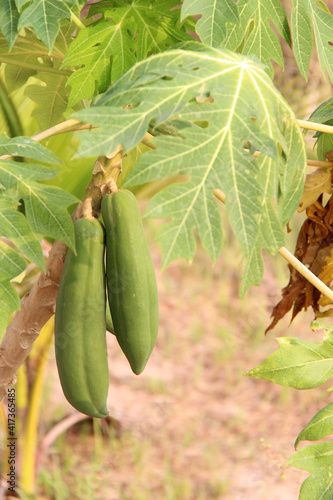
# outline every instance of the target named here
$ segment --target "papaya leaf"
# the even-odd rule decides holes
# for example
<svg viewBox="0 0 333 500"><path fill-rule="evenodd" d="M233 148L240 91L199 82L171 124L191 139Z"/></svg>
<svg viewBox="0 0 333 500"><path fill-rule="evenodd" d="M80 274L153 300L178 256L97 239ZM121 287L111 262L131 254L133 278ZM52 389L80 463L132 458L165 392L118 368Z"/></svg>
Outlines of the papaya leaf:
<svg viewBox="0 0 333 500"><path fill-rule="evenodd" d="M4 133L0 133L0 155L4 155L6 154L14 156L19 156L28 158L33 159L37 161L55 164L61 163L61 160L53 153L48 149L35 141L29 137L22 137L8 138ZM54 171L51 175L54 176Z"/></svg>
<svg viewBox="0 0 333 500"><path fill-rule="evenodd" d="M80 133L81 141L77 156L90 156L110 153L121 143L126 152L136 146L148 130L157 130L161 124L166 125L165 131L178 128L179 134L157 136L153 141L158 149L145 153L131 171L125 185L132 186L154 181L177 174L190 174L190 181L169 187L159 193L149 204L147 215L154 217L173 217L172 222L162 228L157 236L162 243L163 267L176 258L184 257L191 262L195 249L193 227L197 228L204 246L215 262L221 248L221 228L219 211L213 196L214 189L221 189L226 195L226 207L233 229L243 248L245 259L251 258L254 244L257 249L256 258L251 261L256 267L254 274L261 273L260 248L265 248L273 254L284 242L283 226L297 208L302 193L305 173L305 150L302 136L294 116L281 96L273 86L263 67L258 61L220 49L214 49L192 41L150 58L135 65L89 108L74 115L81 120L96 125L100 129ZM257 159L252 156L253 150L258 150L262 153Z"/></svg>
<svg viewBox="0 0 333 500"><path fill-rule="evenodd" d="M37 84L31 84L26 87L24 94L37 104L37 107L33 110L32 115L36 120L39 130L45 130L61 122L62 120L68 104L69 92L65 87L68 77L63 75L44 73L38 73L35 75L41 83Z"/></svg>
<svg viewBox="0 0 333 500"><path fill-rule="evenodd" d="M293 39L293 48L296 61L302 75L307 79L310 61L314 45L313 32L315 40L318 56L323 76L327 70L330 79L333 83L333 52L331 47L333 26L333 17L323 2L314 2L311 0L293 0L291 23Z"/></svg>
<svg viewBox="0 0 333 500"><path fill-rule="evenodd" d="M57 174L57 169L52 169L38 164L17 162L0 160L0 184L6 192L7 195L13 198L18 202L22 199L24 203L25 212L27 221L30 225L32 230L38 238L45 236L57 239L65 243L75 251L74 231L72 221L67 209L68 206L78 201L76 197L65 191L59 188L42 184L39 182L53 177ZM36 257L33 261L37 264Z"/></svg>
<svg viewBox="0 0 333 500"><path fill-rule="evenodd" d="M322 439L328 436L333 434L333 403L330 403L319 411L299 434L295 442L295 450L299 443L304 440L315 441Z"/></svg>
<svg viewBox="0 0 333 500"><path fill-rule="evenodd" d="M71 74L70 72L60 70L62 61L72 41L73 32L75 28L73 24L69 23L62 26L57 37L51 54L51 58L43 56L43 64L40 69L34 75L35 79L39 79L39 82L34 81L26 86L24 94L37 104L31 115L36 119L39 130L44 130L53 126L63 121L66 110L68 106L70 91L66 86ZM82 102L75 107L79 110L82 106ZM47 67L50 67L54 72L47 72Z"/></svg>
<svg viewBox="0 0 333 500"><path fill-rule="evenodd" d="M0 239L0 260L2 264L0 276L0 339L9 321L11 314L20 308L20 304L19 297L16 291L10 281L24 271L26 267L26 261L19 253L5 244Z"/></svg>
<svg viewBox="0 0 333 500"><path fill-rule="evenodd" d="M284 386L289 386L298 389L310 389L323 384L333 376L333 332L329 330L326 333L322 343L318 345L301 339L288 337L278 338L279 348L258 366L252 369L245 374L256 378L268 380Z"/></svg>
<svg viewBox="0 0 333 500"><path fill-rule="evenodd" d="M45 270L43 252L39 239L33 231L26 217L17 210L17 202L15 199L5 195L0 195L0 235L6 237L13 242L20 251L30 260L43 270Z"/></svg>
<svg viewBox="0 0 333 500"><path fill-rule="evenodd" d="M307 446L295 452L286 464L309 472L312 474L303 483L300 491L299 500L331 500L333 496L333 442L326 442L322 443L318 443Z"/></svg>
<svg viewBox="0 0 333 500"><path fill-rule="evenodd" d="M34 0L29 6L25 8L21 14L18 25L18 29L25 27L32 27L36 33L46 46L49 52L51 52L60 27L59 23L61 19L71 19L71 12L66 3L60 0ZM19 2L18 8L27 3L25 0L23 2Z"/></svg>
<svg viewBox="0 0 333 500"><path fill-rule="evenodd" d="M21 87L26 83L29 77L35 75L37 71L25 66L30 65L43 68L41 58L47 57L47 50L43 43L38 39L30 29L26 29L24 34L18 36L15 41L12 52L8 53L8 45L6 40L2 33L0 33L0 62L2 62L2 56L6 57L12 64L6 63L4 73L6 85L9 94Z"/></svg>
<svg viewBox="0 0 333 500"><path fill-rule="evenodd" d="M162 51L178 42L179 36L189 39L185 27L176 28L176 23L179 18L179 10L170 10L176 6L174 1L161 2L151 1L147 7L147 0L134 0L128 3L117 1L110 5L101 3L91 6L89 15L103 14L103 18L92 25L80 31L77 37L70 45L62 66L80 66L69 79L67 84L72 87L69 103L69 107L73 107L79 100L91 98L95 93L96 86L99 93L103 92L138 60L145 58L149 53Z"/></svg>
<svg viewBox="0 0 333 500"><path fill-rule="evenodd" d="M185 0L182 5L181 17L183 20L186 16L191 15L202 14L202 16L196 24L196 31L200 37L202 42L207 45L216 47L221 46L226 36L226 24L236 25L239 24L239 17L236 3L232 0Z"/></svg>
<svg viewBox="0 0 333 500"><path fill-rule="evenodd" d="M283 69L284 61L280 41L270 23L273 23L284 40L291 46L291 36L286 14L279 0L238 0L237 7L239 19L239 23L228 23L225 25L226 29L226 35L219 45L234 51L240 52L243 54L255 54L261 61L267 65L267 70L271 77L274 74L271 60L276 61ZM226 0L217 0L213 3L226 4Z"/></svg>
<svg viewBox="0 0 333 500"><path fill-rule="evenodd" d="M0 3L0 28L7 42L10 50L12 48L18 33L17 27L19 18L19 14L14 0L2 0Z"/></svg>
<svg viewBox="0 0 333 500"><path fill-rule="evenodd" d="M317 123L321 123L329 125L333 125L333 98L329 98L329 99L320 104L312 113L309 118L309 120ZM317 155L320 160L325 161L327 152L330 152L333 148L333 139L332 134L324 133L317 131L313 137L317 139L316 145L317 149Z"/></svg>

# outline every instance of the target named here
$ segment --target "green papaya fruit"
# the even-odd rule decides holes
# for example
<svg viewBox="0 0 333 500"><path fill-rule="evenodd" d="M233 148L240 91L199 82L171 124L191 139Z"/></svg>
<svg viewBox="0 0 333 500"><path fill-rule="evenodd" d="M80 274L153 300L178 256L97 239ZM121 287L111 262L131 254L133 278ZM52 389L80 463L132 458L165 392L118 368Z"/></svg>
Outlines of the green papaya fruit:
<svg viewBox="0 0 333 500"><path fill-rule="evenodd" d="M115 332L118 342L129 362L134 373L139 374L143 371L156 342L159 322L158 293L154 267L143 227L138 204L135 196L129 190L119 190L111 194L107 194L103 197L101 209L106 232L106 273L109 304Z"/></svg>
<svg viewBox="0 0 333 500"><path fill-rule="evenodd" d="M56 302L55 327L55 350L57 367L64 395L72 406L82 413L95 417L105 417L108 413L106 403L109 385L109 376L107 356L106 333L106 292L104 258L105 250L105 235L103 226L98 219L77 219L74 223L77 256L69 248L65 260Z"/></svg>

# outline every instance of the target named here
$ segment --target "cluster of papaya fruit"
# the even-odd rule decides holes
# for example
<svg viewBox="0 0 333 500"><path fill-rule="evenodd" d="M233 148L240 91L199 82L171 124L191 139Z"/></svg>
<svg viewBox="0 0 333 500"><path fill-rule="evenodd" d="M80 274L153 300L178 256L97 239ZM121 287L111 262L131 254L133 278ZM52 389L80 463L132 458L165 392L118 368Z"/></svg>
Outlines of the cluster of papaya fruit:
<svg viewBox="0 0 333 500"><path fill-rule="evenodd" d="M106 329L114 333L121 348L127 358L134 373L139 374L143 371L156 342L159 318L157 285L153 263L143 228L138 204L134 195L129 190L119 190L103 197L101 208L104 225L97 218L84 218L75 220L74 225L77 255L70 248L66 255L57 298L55 320L55 350L58 372L64 394L71 405L79 411L90 416L104 418L108 413L106 404L109 385L109 376L107 356Z"/></svg>

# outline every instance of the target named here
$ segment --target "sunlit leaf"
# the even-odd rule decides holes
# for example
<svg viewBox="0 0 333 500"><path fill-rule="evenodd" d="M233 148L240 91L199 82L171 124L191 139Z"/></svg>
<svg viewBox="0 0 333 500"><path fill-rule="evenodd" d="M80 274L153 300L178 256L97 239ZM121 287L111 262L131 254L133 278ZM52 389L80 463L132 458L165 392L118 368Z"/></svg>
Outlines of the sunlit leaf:
<svg viewBox="0 0 333 500"><path fill-rule="evenodd" d="M6 245L0 240L0 260L1 264L0 283L0 339L2 333L6 327L12 313L19 309L20 305L19 297L13 286L11 285L10 281L24 271L26 267L26 261L18 252Z"/></svg>
<svg viewBox="0 0 333 500"><path fill-rule="evenodd" d="M217 47L222 45L226 35L226 24L236 25L239 23L239 19L237 5L233 0L184 0L182 7L182 20L188 15L194 15L201 14L202 16L196 26L196 31L204 44Z"/></svg>
<svg viewBox="0 0 333 500"><path fill-rule="evenodd" d="M25 163L0 160L0 182L7 194L16 200L18 205L20 199L23 200L27 220L33 232L39 238L44 236L48 236L62 241L75 250L74 233L72 221L67 209L68 206L78 201L73 195L59 188L42 184L39 182L54 177L58 170L31 163L25 164ZM36 259L30 257L38 266Z"/></svg>
<svg viewBox="0 0 333 500"><path fill-rule="evenodd" d="M287 465L293 466L311 473L310 477L305 480L302 485L300 491L299 500L331 500L333 496L333 442L325 442L310 445L295 452L292 457L288 460Z"/></svg>
<svg viewBox="0 0 333 500"><path fill-rule="evenodd" d="M294 116L281 96L273 86L262 65L255 60L220 49L214 49L192 42L138 63L122 77L89 109L81 111L75 116L100 128L83 133L78 155L87 156L107 154L121 143L126 151L132 149L152 126L156 131L161 123L178 130L178 134L161 135L152 140L157 149L142 156L127 178L125 185L132 186L154 181L177 174L190 174L190 181L171 186L160 192L149 204L147 215L154 217L171 217L173 221L161 228L157 237L162 242L163 266L167 265L176 258L183 257L191 261L195 252L194 227L198 230L202 242L214 261L218 258L221 247L221 224L219 210L213 195L214 188L222 189L226 196L226 206L232 226L243 248L246 259L250 259L253 264L251 275L261 276L262 271L260 249L264 248L272 254L284 243L283 226L297 208L302 193L305 170L305 151L302 136ZM262 152L258 159L251 156L254 149Z"/></svg>
<svg viewBox="0 0 333 500"><path fill-rule="evenodd" d="M261 379L272 381L281 385L293 387L297 389L308 389L317 387L330 379L333 375L333 332L328 330L321 345L315 344L301 339L288 337L278 338L279 348L258 366L247 372L246 375Z"/></svg>
<svg viewBox="0 0 333 500"><path fill-rule="evenodd" d="M312 0L293 0L293 7L291 13L292 16L291 21L294 53L296 61L303 76L307 79L309 66L313 48L313 32L320 64L324 77L326 70L332 82L333 80L333 51L332 47L333 17L323 2L315 2Z"/></svg>
<svg viewBox="0 0 333 500"><path fill-rule="evenodd" d="M1 0L0 5L0 28L2 32L5 37L10 50L14 43L18 33L17 27L19 18L19 14L14 0Z"/></svg>
<svg viewBox="0 0 333 500"><path fill-rule="evenodd" d="M0 134L0 155L8 154L14 156L19 156L28 158L33 159L37 161L56 164L57 163L61 163L61 160L54 155L50 150L28 137L21 137L9 138L4 134ZM53 177L54 172L50 171Z"/></svg>
<svg viewBox="0 0 333 500"><path fill-rule="evenodd" d="M69 104L69 108L82 99L90 99L95 93L96 86L98 93L104 92L108 87L137 61L144 58L151 53L161 52L181 40L191 38L186 32L186 27L176 25L179 18L179 10L174 10L175 2L170 0L158 1L134 0L126 3L120 0L110 3L99 3L90 7L89 16L103 14L103 19L80 31L77 37L70 46L63 63L63 67L82 66L69 78L68 83L72 88Z"/></svg>
<svg viewBox="0 0 333 500"><path fill-rule="evenodd" d="M332 434L333 434L333 403L330 403L325 407L320 410L311 420L301 432L298 436L295 442L295 449L300 442L305 440L314 441L322 439Z"/></svg>
<svg viewBox="0 0 333 500"><path fill-rule="evenodd" d="M66 3L60 0L34 0L21 14L18 25L18 29L25 27L32 27L37 35L38 35L50 52L52 48L60 27L59 21L62 19L71 19L71 13ZM20 3L19 7L27 3L25 0Z"/></svg>

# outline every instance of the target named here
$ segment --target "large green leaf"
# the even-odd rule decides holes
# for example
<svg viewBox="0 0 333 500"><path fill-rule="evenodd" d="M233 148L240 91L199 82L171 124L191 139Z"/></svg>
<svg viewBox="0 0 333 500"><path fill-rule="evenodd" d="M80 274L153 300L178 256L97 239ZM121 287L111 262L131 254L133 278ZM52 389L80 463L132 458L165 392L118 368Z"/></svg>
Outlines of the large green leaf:
<svg viewBox="0 0 333 500"><path fill-rule="evenodd" d="M25 27L32 27L36 33L47 47L49 52L51 52L60 27L59 23L61 19L71 19L71 12L66 3L60 0L33 0L31 4L22 11L18 25L18 29ZM19 2L19 8L28 2L24 0Z"/></svg>
<svg viewBox="0 0 333 500"><path fill-rule="evenodd" d="M150 52L160 52L173 45L184 38L191 38L186 33L186 27L176 27L179 16L179 10L172 10L177 4L175 0L159 1L135 0L126 3L119 1L104 2L91 6L89 15L103 14L103 18L79 32L77 37L70 46L63 63L63 67L82 66L69 78L68 83L72 88L69 106L70 108L82 98L89 99L94 95L96 86L99 93L104 92L107 88L139 59L144 59Z"/></svg>
<svg viewBox="0 0 333 500"><path fill-rule="evenodd" d="M11 285L10 280L23 272L26 267L26 261L20 254L5 244L0 239L0 259L1 263L0 284L0 338L9 321L11 314L20 308L20 304L19 297L13 286Z"/></svg>
<svg viewBox="0 0 333 500"><path fill-rule="evenodd" d="M289 27L285 12L279 0L248 0L241 12L240 18L242 26L247 33L244 44L241 50L242 54L254 54L264 63L268 65L270 75L273 76L273 69L271 65L271 60L276 61L283 69L284 65L284 60L280 42L270 23L274 23L279 33L289 45L291 44Z"/></svg>
<svg viewBox="0 0 333 500"><path fill-rule="evenodd" d="M246 375L261 379L265 379L277 383L281 385L293 387L297 389L308 389L317 387L330 379L333 375L333 332L329 330L326 335L321 345L315 344L301 339L286 337L278 338L279 348L262 363L258 366L246 373Z"/></svg>
<svg viewBox="0 0 333 500"><path fill-rule="evenodd" d="M38 182L53 177L58 171L40 165L31 163L27 164L16 162L0 160L0 183L9 195L18 200L23 199L24 203L27 220L38 237L48 236L62 241L75 250L73 225L69 214L67 210L68 206L78 201L73 195L59 188L42 184Z"/></svg>
<svg viewBox="0 0 333 500"><path fill-rule="evenodd" d="M0 37L0 61L5 62L5 76L7 89L10 94L19 88L25 87L24 94L37 104L31 115L36 119L38 130L44 130L62 121L67 108L70 91L65 87L68 79L72 72L59 69L71 42L75 26L70 23L62 26L57 37L50 55L45 46L30 29L27 29L17 37L12 53L8 53L8 48L4 39ZM31 76L35 78L30 82L26 83ZM80 109L81 105L76 109Z"/></svg>
<svg viewBox="0 0 333 500"><path fill-rule="evenodd" d="M75 243L73 225L68 210L68 206L78 201L76 197L62 189L40 183L51 179L58 173L58 169L47 167L40 164L9 161L1 159L0 164L0 236L6 238L15 245L16 251L6 245L0 240L0 257L1 261L0 280L0 335L1 335L12 313L19 308L19 298L10 281L24 270L26 266L24 256L45 271L44 257L40 241L43 236L48 236L63 241L75 251ZM46 148L27 137L8 138L4 134L0 134L0 155L7 154L27 158L31 160L52 163L60 163L58 157ZM25 215L17 207L23 202Z"/></svg>
<svg viewBox="0 0 333 500"><path fill-rule="evenodd" d="M1 0L0 5L0 28L2 32L5 37L10 50L14 43L18 33L17 25L18 27L19 14L14 0Z"/></svg>
<svg viewBox="0 0 333 500"><path fill-rule="evenodd" d="M325 407L320 410L311 420L301 432L298 436L295 442L295 449L301 441L305 440L316 441L324 438L328 436L333 434L333 403L330 403Z"/></svg>
<svg viewBox="0 0 333 500"><path fill-rule="evenodd" d="M333 81L333 52L332 47L333 17L323 1L315 2L312 0L293 0L292 16L291 20L293 41L293 48L296 61L303 76L307 79L309 66L313 47L313 33L315 38L319 61L323 74L327 71L332 83Z"/></svg>
<svg viewBox="0 0 333 500"><path fill-rule="evenodd" d="M38 130L45 130L63 121L64 114L68 105L69 91L64 87L69 77L62 75L55 75L40 72L36 76L39 80L40 84L31 84L26 87L24 94L37 104L37 107L33 110L32 115L35 118L38 125Z"/></svg>
<svg viewBox="0 0 333 500"><path fill-rule="evenodd" d="M167 122L178 129L178 135L155 137L156 151L144 154L127 179L126 185L137 185L180 173L190 174L190 181L168 187L152 200L147 213L154 217L173 217L172 222L161 229L158 238L162 241L163 265L168 265L172 260L181 256L191 260L195 250L193 227L197 228L203 243L215 261L221 249L220 215L212 192L219 187L226 195L226 207L234 230L243 248L245 256L251 263L250 281L262 274L261 247L273 253L284 243L283 226L296 210L302 193L306 156L301 132L293 114L268 77L263 66L255 60L220 49L210 48L194 41L139 62L122 77L89 109L80 111L75 116L100 128L83 133L78 155L89 156L111 153L120 142L127 152L143 138L148 128ZM255 149L262 153L257 159L251 155Z"/></svg>
<svg viewBox="0 0 333 500"><path fill-rule="evenodd" d="M293 466L311 473L310 477L306 479L303 483L300 491L299 500L331 500L333 497L333 442L325 442L310 445L295 452L292 457L288 460L287 465Z"/></svg>
<svg viewBox="0 0 333 500"><path fill-rule="evenodd" d="M204 44L217 47L222 45L226 35L226 23L233 26L239 24L239 19L237 5L233 0L184 0L182 7L182 19L189 15L203 14L196 26L196 31Z"/></svg>
<svg viewBox="0 0 333 500"><path fill-rule="evenodd" d="M45 270L43 253L39 239L33 231L31 226L25 216L17 210L17 200L11 197L1 194L0 197L0 235L6 237L13 242L20 251L30 260L43 270Z"/></svg>
<svg viewBox="0 0 333 500"><path fill-rule="evenodd" d="M3 155L7 154L13 156L18 156L25 157L36 160L36 161L50 163L54 164L61 163L61 161L56 155L46 148L29 137L21 137L9 138L4 134L0 132L0 155Z"/></svg>
<svg viewBox="0 0 333 500"><path fill-rule="evenodd" d="M182 17L191 14L203 14L196 26L196 30L205 44L217 47L225 47L231 50L238 50L244 54L254 54L264 63L268 66L267 70L273 76L273 69L271 65L271 60L275 61L283 67L284 65L283 55L280 42L270 23L274 23L279 33L290 46L291 42L290 32L285 12L279 0L240 0L236 3L232 0L185 0L182 7Z"/></svg>

